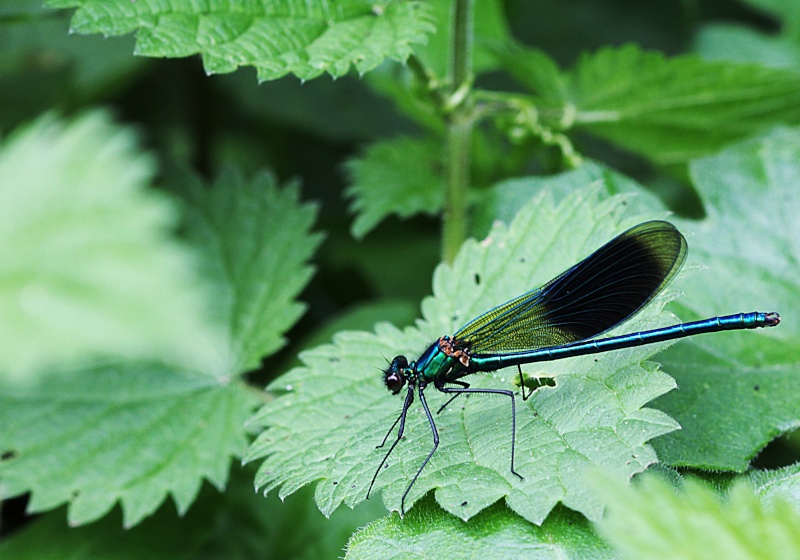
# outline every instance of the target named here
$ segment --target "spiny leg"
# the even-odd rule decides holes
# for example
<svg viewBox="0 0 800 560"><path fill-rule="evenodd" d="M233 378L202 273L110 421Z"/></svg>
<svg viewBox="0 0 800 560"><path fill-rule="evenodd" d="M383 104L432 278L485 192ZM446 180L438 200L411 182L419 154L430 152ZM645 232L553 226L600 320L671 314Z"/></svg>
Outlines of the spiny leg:
<svg viewBox="0 0 800 560"><path fill-rule="evenodd" d="M410 406L413 402L414 396L413 389L413 385L409 385L406 398L400 415L384 438L383 442L375 448L379 448L383 446L392 430L399 420L400 424L397 437L377 468L370 483L366 497L369 498L372 488L381 469L384 465L392 452L403 436L407 411Z"/></svg>
<svg viewBox="0 0 800 560"><path fill-rule="evenodd" d="M405 413L405 407L398 416L388 431L380 444L376 446L376 449L381 448L384 446L389 436Z"/></svg>
<svg viewBox="0 0 800 560"><path fill-rule="evenodd" d="M439 414L443 410L454 400L462 393L456 393L445 403L437 410L436 414ZM468 383L458 380L450 381L451 383L459 385L465 389L471 387Z"/></svg>
<svg viewBox="0 0 800 560"><path fill-rule="evenodd" d="M520 385L523 401L525 401L532 395L534 391L532 390L531 390L526 397L525 392L525 386L520 364L516 367L518 367Z"/></svg>
<svg viewBox="0 0 800 560"><path fill-rule="evenodd" d="M514 469L515 459L516 421L516 412L515 397L513 392L509 390L499 389L473 388L463 388L461 389L445 387L436 387L439 391L447 393L455 393L459 394L466 393L502 394L511 398L512 408L512 435L511 458L511 472L524 481L524 478Z"/></svg>
<svg viewBox="0 0 800 560"><path fill-rule="evenodd" d="M417 471L401 498L401 515L405 514L404 502L408 494L424 468L432 457L439 445L439 436L431 413L424 396L424 386L420 385L418 388L419 397L428 420L432 431L434 445L430 452Z"/></svg>

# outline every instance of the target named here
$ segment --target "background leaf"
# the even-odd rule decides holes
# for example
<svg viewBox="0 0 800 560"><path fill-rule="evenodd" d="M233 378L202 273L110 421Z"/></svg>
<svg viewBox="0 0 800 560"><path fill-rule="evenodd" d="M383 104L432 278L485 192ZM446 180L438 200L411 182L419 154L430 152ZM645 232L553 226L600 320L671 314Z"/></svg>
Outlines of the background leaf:
<svg viewBox="0 0 800 560"><path fill-rule="evenodd" d="M768 35L747 27L728 24L718 24L705 27L698 36L696 49L704 58L715 60L729 60L743 62L756 62L767 66L778 67L800 67L800 47L783 36Z"/></svg>
<svg viewBox="0 0 800 560"><path fill-rule="evenodd" d="M658 476L642 476L641 483L628 488L617 482L606 481L597 485L609 500L609 515L597 524L601 532L626 558L649 559L673 558L682 560L718 557L760 560L792 558L800 555L800 540L796 528L800 520L800 512L781 498L764 504L756 497L750 484L745 479L733 484L724 501L710 488L698 480L688 479L679 494Z"/></svg>
<svg viewBox="0 0 800 560"><path fill-rule="evenodd" d="M274 498L265 500L252 491L252 472L234 469L228 489L223 494L205 484L197 501L188 512L179 515L170 504L165 504L150 518L133 528L121 528L118 509L98 522L76 528L67 526L59 510L40 516L24 528L0 542L0 555L18 560L34 560L52 558L83 560L112 558L133 560L144 556L152 560L207 557L234 560L251 558L311 560L339 557L350 534L371 519L378 503L365 504L355 511L344 510L327 520L315 507L308 492L301 492L285 501Z"/></svg>
<svg viewBox="0 0 800 560"><path fill-rule="evenodd" d="M132 526L153 512L170 493L183 513L195 499L204 477L220 488L225 486L231 457L240 455L247 445L244 424L255 403L254 394L232 378L258 363L260 357L279 348L282 333L295 322L304 307L293 300L311 274L305 262L321 239L309 231L315 214L312 206L299 204L297 188L279 189L268 175L247 183L234 172L219 180L225 188L204 189L198 184L186 186L185 199L189 203L186 231L202 253L203 277L208 280L216 316L228 326L226 343L199 350L228 358L214 362L214 377L167 365L120 361L84 370L60 371L35 386L2 392L0 399L0 488L4 498L31 491L30 511L39 512L69 502L69 523L76 525L92 521L107 513L117 501L121 502L126 526Z"/></svg>
<svg viewBox="0 0 800 560"><path fill-rule="evenodd" d="M80 108L84 104L97 103L103 95L121 90L133 80L144 66L144 60L130 56L134 45L132 37L109 42L101 37L70 36L67 17L55 17L54 13L35 0L5 1L0 9L0 55L4 68L0 75L0 116L0 129L6 131L41 114L42 111L56 109L66 112Z"/></svg>
<svg viewBox="0 0 800 560"><path fill-rule="evenodd" d="M183 0L164 4L155 0L139 0L134 3L123 0L48 0L48 5L55 8L77 8L71 27L74 32L119 35L136 31L136 54L155 57L183 57L201 53L206 73L230 73L242 66L255 66L260 80L272 80L291 73L302 79L311 79L325 72L335 77L347 74L352 64L361 74L371 70L387 58L403 61L409 56L413 44L423 42L432 30L428 8L424 2L346 0L333 3L326 0L235 4L215 1L199 4Z"/></svg>
<svg viewBox="0 0 800 560"><path fill-rule="evenodd" d="M724 337L700 337L691 339L659 356L665 370L676 377L680 389L653 404L677 419L684 429L653 442L662 461L675 465L742 471L765 444L782 432L800 425L800 404L794 396L800 393L800 353L797 349L800 283L800 233L794 211L800 204L795 186L800 180L800 129L779 129L763 137L741 143L719 154L692 163L691 175L703 201L708 217L700 223L677 221L683 230L690 233L690 261L708 268L688 276L681 286L687 294L672 305L684 320L748 310L780 311L784 321L769 332L728 333Z"/></svg>
<svg viewBox="0 0 800 560"><path fill-rule="evenodd" d="M669 308L683 317L760 308L781 311L784 323L768 332L707 335L699 353L688 340L668 350L681 378L679 394L701 373L715 395L692 409L700 423L715 419L714 432L693 431L692 461L746 463L757 443L797 425L786 398L797 392L791 381L792 350L781 333L794 331L795 272L785 268L795 230L776 221L771 231L759 221L773 212L746 185L759 165L705 185L703 201L694 192L684 157L708 154L796 113L797 9L793 0L726 2L582 2L579 10L565 10L562 1L472 1L474 27L461 54L472 53L465 103L450 105L449 60L452 50L450 0L419 2L272 2L72 0L72 10L43 9L36 0L0 1L0 130L56 110L71 116L98 104L138 131L161 170L187 167L202 179L169 180L170 192L189 205L183 233L201 248L190 259L187 289L203 291L201 313L166 319L154 329L169 329L172 318L205 327L221 322L216 344L188 337L179 342L214 355L197 363L216 375L205 378L184 367L120 358L89 368L56 361L26 386L8 390L0 372L0 496L7 497L4 475L11 471L16 489L30 487L18 460L38 486L68 499L56 510L26 515L27 505L48 509L47 495L37 490L1 501L0 557L335 557L349 532L387 509L378 497L325 519L311 497L330 507L349 491L358 502L381 455L373 449L400 407L380 383L380 369L399 351L415 358L433 339L510 295L550 278L620 231L628 218L677 212L692 249L690 266L652 310L680 290L687 293ZM424 482L457 517L435 506L431 491L401 521L391 516L358 550L365 557L385 539L402 555L489 556L495 551L578 557L611 556L582 514L557 503L540 529L498 502L505 492L520 499L515 506L535 519L555 500L592 513L605 502L573 468L582 456L627 459L629 450L609 442L608 432L580 432L599 418L632 440L649 438L641 423L614 424L658 388L636 365L639 356L606 356L596 366L610 381L575 362L526 370L529 375L556 373L559 385L541 389L519 414L550 414L552 427L530 423L522 454L533 453L532 488L512 489L508 477L508 399L466 398L438 416L443 445ZM470 145L469 178L451 209L471 212L473 237L493 235L486 247L469 245L457 269L441 268L421 322L403 331L384 325L374 334L335 334L344 329L372 330L377 318L405 328L417 317L442 249L441 223L423 214L396 219L407 201L399 196L393 208L379 181L353 199L374 200L382 222L354 242L343 165L375 144L397 138L446 138L453 124L478 117ZM302 395L311 410L281 413L275 448L288 451L297 425L309 434L309 449L298 448L281 492L311 480L282 505L275 492L266 499L253 493L252 472L225 474L246 433L239 423L267 383L300 364L286 397ZM786 433L762 450L743 475L703 474L720 492L740 478L752 479L760 496L793 496L796 468L774 469L800 460L798 434ZM393 507L430 443L430 432L416 407L414 427L379 480ZM508 224L531 197L550 210L531 219L530 240L502 248L509 228L492 230L496 218ZM713 199L723 215L728 202L758 213L754 235L748 218L726 223L729 232L703 230L704 202ZM552 213L569 195L600 179L592 213ZM398 179L423 160L436 178L446 143L440 141L419 159L394 158ZM87 519L108 507L106 495L123 495L130 479L143 492L130 494L98 522L71 529L66 520ZM74 165L96 165L107 143L86 142L71 152ZM175 203L153 249L181 245L169 233L180 217ZM436 181L422 182L420 209L437 212ZM475 386L516 387L509 375L474 376ZM583 56L595 70L585 91L573 87ZM282 256L293 270L260 266L261 251ZM478 534L469 529L497 508L507 514ZM601 214L605 196L626 193L611 219ZM49 161L35 156L22 171L44 177ZM599 102L589 121L579 121L577 100ZM728 431L745 433L741 448L713 439ZM290 186L296 178L316 208L300 205ZM74 30L81 21L101 34L66 36L72 15ZM111 171L101 186L110 192L128 176ZM696 247L712 255L718 234L720 248L735 259L707 259ZM263 7L296 9L288 18L264 16ZM315 248L311 280L304 262L280 251L309 255ZM264 77L292 74L259 86L252 78L258 64ZM326 233L325 245L308 231L313 218ZM791 198L778 204L781 221L797 202ZM3 251L25 255L33 238ZM135 455L118 469L114 449ZM581 379L599 386L583 401ZM160 296L159 284L143 284L140 291ZM557 453L561 434L575 453ZM157 508L132 530L119 528ZM334 345L302 354L303 349L335 339ZM681 417L686 433L694 429L691 414ZM650 462L653 449L644 448L637 461ZM279 235L282 215L295 225ZM304 76L340 75L339 79L304 80ZM751 424L733 412L743 403ZM691 309L681 305L701 286ZM563 532L550 524L569 515ZM675 481L683 471L660 467ZM762 248L753 260L747 240ZM693 82L707 89L692 97ZM511 76L528 91L508 85ZM242 172L220 173L233 164ZM633 42L631 58L620 55ZM23 223L34 215L12 215Z"/></svg>
<svg viewBox="0 0 800 560"><path fill-rule="evenodd" d="M503 66L511 75L516 80L530 89L534 95L543 100L562 101L567 96L566 85L566 76L562 73L555 60L542 50L524 47L514 43L510 43L495 47L495 54L502 62Z"/></svg>
<svg viewBox="0 0 800 560"><path fill-rule="evenodd" d="M230 458L241 453L246 443L243 424L254 402L253 396L237 385L222 385L212 377L187 374L161 366L124 363L82 371L62 372L36 387L5 390L0 398L0 444L4 458L0 465L0 486L3 498L33 492L28 508L31 513L44 511L69 502L69 524L78 525L93 521L105 514L119 501L123 504L125 526L130 527L153 512L170 493L180 512L185 512L196 496L204 477L220 488L225 487Z"/></svg>
<svg viewBox="0 0 800 560"><path fill-rule="evenodd" d="M355 533L348 544L345 560L374 559L425 559L482 558L487 560L511 558L537 560L569 558L591 558L597 560L615 558L614 554L593 532L585 518L564 508L557 508L540 527L532 526L500 504L488 508L467 523L445 513L428 499L424 499L402 520L395 514L374 522Z"/></svg>
<svg viewBox="0 0 800 560"><path fill-rule="evenodd" d="M406 218L419 213L435 214L441 210L443 199L443 180L441 174L441 163L435 158L436 146L441 141L414 139L407 136L372 144L363 156L349 161L347 167L351 180L347 195L352 198L351 211L358 214L350 230L355 237L362 238L387 216L393 214Z"/></svg>
<svg viewBox="0 0 800 560"><path fill-rule="evenodd" d="M626 194L625 204L631 207L630 212L643 213L651 212L655 209L666 209L658 198L649 191L643 189L641 185L630 178L598 162L588 161L576 169L545 177L529 176L505 180L495 185L481 196L473 211L472 229L477 237L483 237L489 233L492 224L496 219L509 224L522 206L539 192L546 191L558 203L570 194L585 188L589 185L595 185L600 188L604 196Z"/></svg>
<svg viewBox="0 0 800 560"><path fill-rule="evenodd" d="M262 357L273 353L286 343L282 335L302 316L306 306L295 299L311 277L314 268L306 264L322 240L321 234L309 231L316 217L316 205L301 203L298 186L294 184L281 189L271 174L262 173L249 181L236 171L227 170L210 189L183 177L183 192L190 206L186 218L188 233L193 242L204 249L204 277L215 286L215 310L222 323L227 325L231 349L233 371L241 372L256 368Z"/></svg>
<svg viewBox="0 0 800 560"><path fill-rule="evenodd" d="M137 149L135 134L112 124L105 113L92 111L66 124L49 115L8 137L0 150L0 246L7 248L0 255L0 338L4 345L0 357L0 375L21 379L57 365L79 364L95 357L124 356L142 359L163 359L180 366L212 371L222 338L206 315L207 290L197 279L194 255L168 236L177 221L177 208L162 195L146 188L154 171L153 159Z"/></svg>
<svg viewBox="0 0 800 560"><path fill-rule="evenodd" d="M483 310L547 280L641 217L627 217L620 198L598 203L596 188L579 192L555 206L545 197L538 197L521 211L507 230L498 224L484 243L468 243L452 267L441 266L434 276L434 297L423 301L423 321L402 332L388 325L379 325L375 333L342 333L330 344L301 355L305 365L280 378L269 387L282 396L266 406L253 418L253 424L265 428L248 453L247 460L265 457L256 481L266 491L279 487L281 497L318 478L315 497L323 513L329 514L342 502L352 506L364 499L368 484L384 452L374 448L398 414L400 403L381 386L379 370L396 353L415 356L440 334L450 332ZM600 515L603 505L591 499L581 475L589 465L596 464L624 480L657 460L646 440L676 428L673 420L642 405L673 386L671 379L642 361L657 349L651 346L600 357L578 358L545 364L530 375L557 376L557 388L542 390L518 411L517 469L526 479L520 483L509 471L510 435L509 403L505 399L473 398L457 401L436 419L444 442L410 493L406 507L434 487L439 505L465 520L504 496L511 509L539 525L559 501L593 519ZM430 447L430 431L420 409L416 406L409 415L406 437L374 484L390 509L398 509L401 494ZM658 304L652 306L629 324L631 330L664 322L657 317ZM474 386L510 387L500 376L474 380ZM446 400L432 391L428 391L432 409ZM564 223L574 224L569 230L562 229Z"/></svg>
<svg viewBox="0 0 800 560"><path fill-rule="evenodd" d="M796 123L800 117L800 73L768 68L753 64L737 64L726 62L708 62L690 55L667 58L660 53L646 52L633 44L618 48L605 48L593 54L584 55L569 75L569 101L575 105L575 126L662 164L680 163L718 150L727 143L762 130L771 123Z"/></svg>
<svg viewBox="0 0 800 560"><path fill-rule="evenodd" d="M783 468L774 470L753 470L747 473L748 479L753 486L761 501L768 504L775 500L780 500L792 504L796 510L800 512L800 462Z"/></svg>

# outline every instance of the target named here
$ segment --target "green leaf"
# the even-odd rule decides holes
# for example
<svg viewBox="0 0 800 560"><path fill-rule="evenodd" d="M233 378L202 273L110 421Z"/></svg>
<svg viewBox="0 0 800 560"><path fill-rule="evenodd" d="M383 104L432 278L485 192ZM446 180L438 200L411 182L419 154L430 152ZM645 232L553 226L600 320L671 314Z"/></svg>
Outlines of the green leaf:
<svg viewBox="0 0 800 560"><path fill-rule="evenodd" d="M430 20L430 10L425 2L381 0L377 2L350 0L331 2L327 0L241 3L214 1L201 3L179 0L165 4L157 0L139 0L133 3L126 0L48 0L48 5L55 8L77 8L72 21L72 30L81 33L102 33L106 35L119 35L136 32L136 54L155 57L185 57L200 53L207 73L229 73L241 66L255 66L260 80L272 80L291 73L302 79L311 79L325 72L335 77L343 75L353 66L362 74L374 68L386 58L403 61L412 53L412 44L424 42L433 29Z"/></svg>
<svg viewBox="0 0 800 560"><path fill-rule="evenodd" d="M202 251L203 276L214 291L215 314L227 327L227 339L208 350L200 347L198 354L208 351L228 359L214 363L215 378L168 366L121 362L91 369L61 372L33 387L0 391L0 478L1 498L32 491L30 511L43 511L68 502L70 524L82 524L103 516L118 500L122 503L126 527L133 525L154 511L170 493L182 513L193 501L204 477L218 487L224 487L231 457L240 455L247 444L244 423L255 405L252 393L229 379L256 365L260 357L279 348L282 334L296 321L304 307L293 300L312 274L305 262L321 238L308 232L315 213L313 206L299 204L297 188L278 189L267 174L248 183L232 172L223 176L213 190L192 183L186 186L185 198L189 204L186 232ZM172 326L172 316L164 319Z"/></svg>
<svg viewBox="0 0 800 560"><path fill-rule="evenodd" d="M626 215L625 199L617 197L599 203L597 188L579 191L556 206L544 195L532 200L507 228L498 223L484 243L467 242L453 266L440 266L434 275L434 296L422 302L424 320L403 332L383 323L373 333L341 332L333 343L302 354L304 367L294 369L269 387L281 396L265 406L251 421L264 429L247 454L247 460L264 459L255 483L266 491L279 487L282 497L317 479L316 501L327 516L342 502L351 506L363 500L372 477L386 450L375 448L398 415L402 400L385 390L379 370L386 367L386 360L399 353L415 358L430 342L484 311L550 279L641 218ZM543 389L517 410L517 469L525 478L520 482L510 471L510 404L505 398L463 398L435 418L443 443L408 495L406 508L431 489L436 489L436 501L448 511L466 520L503 497L511 509L539 525L559 501L591 518L599 518L603 505L592 498L585 485L582 473L593 464L625 480L657 460L646 441L678 427L668 416L641 406L674 386L672 380L644 360L658 349L650 346L605 355L546 363L527 374L557 377L557 387ZM401 495L431 447L431 432L418 404L409 411L405 437L377 479L373 492L382 494L389 509L399 509ZM659 303L655 303L628 324L631 330L663 325L670 318L658 315ZM492 377L475 377L472 386L509 388L515 372L507 371ZM448 399L431 389L426 393L433 411Z"/></svg>
<svg viewBox="0 0 800 560"><path fill-rule="evenodd" d="M680 389L653 404L677 419L684 429L653 441L661 459L670 464L742 472L760 449L777 435L800 424L800 353L796 350L800 331L796 317L800 316L800 229L795 211L800 207L796 186L800 181L800 129L780 129L760 138L747 141L714 156L691 163L691 177L705 206L707 218L701 222L676 221L690 237L689 261L707 268L687 276L679 286L687 293L673 307L684 320L751 310L779 311L785 320L775 329L693 338L658 356L666 371L675 376Z"/></svg>
<svg viewBox="0 0 800 560"><path fill-rule="evenodd" d="M394 214L404 218L420 213L434 215L441 210L443 202L443 180L441 175L439 155L442 147L432 139L423 140L405 137L373 143L360 158L348 161L347 168L352 182L346 194L352 198L351 211L358 215L352 226L352 234L357 238L362 238L379 224L387 215Z"/></svg>
<svg viewBox="0 0 800 560"><path fill-rule="evenodd" d="M798 67L800 63L800 46L785 36L761 33L755 30L741 26L726 24L706 25L697 36L695 50L706 59L758 63L766 66L777 67Z"/></svg>
<svg viewBox="0 0 800 560"><path fill-rule="evenodd" d="M770 125L781 123L796 123L800 118L800 73L748 64L702 60L694 56L680 56L669 58L654 52L645 52L632 44L621 48L605 48L593 54L584 55L569 76L569 96L565 101L574 105L575 115L574 126L608 140L624 148L664 164L679 163L714 152L730 142L763 130Z"/></svg>
<svg viewBox="0 0 800 560"><path fill-rule="evenodd" d="M748 472L747 476L756 493L764 503L770 503L776 500L783 500L792 504L796 510L800 511L800 462L777 470L753 470Z"/></svg>
<svg viewBox="0 0 800 560"><path fill-rule="evenodd" d="M524 47L520 44L509 41L496 48L494 52L505 68L515 79L528 88L538 97L549 100L564 100L567 94L565 77L555 61L542 50Z"/></svg>
<svg viewBox="0 0 800 560"><path fill-rule="evenodd" d="M203 251L203 277L215 287L215 314L227 328L232 362L230 369L237 373L256 368L262 357L274 353L286 343L283 334L300 318L306 306L295 300L312 276L313 268L306 263L322 240L322 234L309 232L316 216L316 205L300 203L299 189L295 183L279 190L274 175L263 173L248 181L239 173L232 170L224 173L210 189L196 181L186 181L183 194L189 206L186 218L189 238Z"/></svg>
<svg viewBox="0 0 800 560"><path fill-rule="evenodd" d="M68 19L54 16L51 10L45 8L37 1L6 0L0 8L0 49L3 61L3 69L0 73L0 130L6 131L53 108L73 111L82 104L98 102L98 98L106 99L111 89L116 89L144 66L145 61L131 56L133 40L106 41L101 37L77 37L68 35Z"/></svg>
<svg viewBox="0 0 800 560"><path fill-rule="evenodd" d="M177 208L161 194L146 189L154 171L153 159L138 150L133 132L113 125L105 113L93 111L66 123L48 115L6 139L0 150L0 245L6 249L0 255L0 373L20 380L54 366L81 363L99 356L128 356L133 358L165 360L180 366L210 371L223 339L206 317L207 288L198 280L194 255L168 236L177 219Z"/></svg>
<svg viewBox="0 0 800 560"><path fill-rule="evenodd" d="M557 203L570 194L591 184L598 184L609 197L618 194L636 195L628 197L627 204L633 205L632 211L643 213L664 207L656 197L630 178L599 163L588 161L576 169L547 177L531 176L504 180L483 192L473 210L472 223L473 232L478 236L488 235L492 223L497 219L509 224L521 208L537 193L546 190Z"/></svg>
<svg viewBox="0 0 800 560"><path fill-rule="evenodd" d="M658 476L642 476L640 483L630 487L616 481L604 480L602 485L596 485L609 502L608 515L597 523L599 531L627 558L646 560L667 558L681 560L716 558L766 560L800 557L800 533L796 530L800 523L800 511L779 497L765 503L754 495L752 487L744 478L733 484L723 501L710 487L698 480L688 479L680 493Z"/></svg>
<svg viewBox="0 0 800 560"><path fill-rule="evenodd" d="M540 527L533 526L500 504L495 505L478 514L470 523L466 523L444 512L429 500L425 498L402 520L396 515L385 517L356 532L348 544L345 560L417 559L448 560L463 558L536 560L578 558L598 560L615 558L614 554L594 533L585 518L565 508L557 508Z"/></svg>
<svg viewBox="0 0 800 560"><path fill-rule="evenodd" d="M93 521L107 513L118 500L123 504L125 526L130 527L154 511L170 493L180 512L185 512L196 496L204 477L220 488L225 486L231 456L240 455L246 444L244 423L255 400L240 385L222 384L212 376L186 374L164 366L120 363L87 370L59 372L34 387L6 388L0 395L0 448L3 458L0 464L0 499L32 492L27 511L35 514L69 502L69 524L78 525Z"/></svg>
<svg viewBox="0 0 800 560"><path fill-rule="evenodd" d="M163 504L154 515L134 528L122 529L118 509L95 523L75 528L65 524L64 511L57 510L34 519L24 527L0 540L0 557L18 560L39 560L45 558L56 558L60 560L123 559L174 560L178 559L221 558L232 560L258 558L271 559L314 560L339 557L351 533L376 517L379 503L368 504L353 511L348 509L337 513L332 519L325 519L316 508L310 492L300 492L284 502L274 498L265 501L252 490L252 473L233 468L227 490L223 494L206 484L189 512L180 515L171 504Z"/></svg>

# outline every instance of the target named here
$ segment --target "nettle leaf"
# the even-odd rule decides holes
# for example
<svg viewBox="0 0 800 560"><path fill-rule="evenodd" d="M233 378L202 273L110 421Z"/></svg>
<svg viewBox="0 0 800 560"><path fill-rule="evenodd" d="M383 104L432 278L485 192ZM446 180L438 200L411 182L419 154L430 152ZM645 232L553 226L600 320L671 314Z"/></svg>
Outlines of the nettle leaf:
<svg viewBox="0 0 800 560"><path fill-rule="evenodd" d="M303 365L275 381L269 388L280 395L253 418L252 423L264 429L247 454L246 460L263 459L255 484L266 492L278 487L282 497L316 480L316 501L327 516L342 502L352 506L364 500L371 479L386 450L376 448L401 411L401 398L390 394L383 385L380 371L394 355L404 354L414 359L437 337L454 331L472 317L552 278L643 217L628 216L623 196L600 202L597 188L579 191L558 205L541 195L523 208L509 227L497 223L485 242L466 242L453 266L440 265L434 276L434 296L422 302L423 317L415 327L401 331L387 324L378 325L375 333L343 332L332 343L302 354ZM593 465L624 480L657 461L647 440L677 428L677 424L663 413L642 406L675 386L672 380L645 359L659 348L652 346L549 363L527 371L530 375L556 377L558 386L540 389L530 401L518 403L516 468L525 478L521 481L510 472L511 413L509 399L477 396L458 399L436 418L442 444L406 499L406 507L434 488L437 502L447 511L465 520L504 497L509 508L539 525L559 501L593 520L600 516L603 505L587 490L582 473ZM373 492L381 493L389 509L398 510L402 493L431 447L431 433L418 402L407 416L406 435L378 477ZM668 294L659 298L627 325L631 331L674 322L674 318L658 312ZM494 376L477 376L469 381L476 387L509 387L517 371L503 371ZM431 387L426 393L433 411L448 399Z"/></svg>
<svg viewBox="0 0 800 560"><path fill-rule="evenodd" d="M335 77L343 75L354 65L360 74L371 70L387 58L403 61L412 53L412 45L425 42L428 35L434 31L426 2L386 0L373 1L347 0L332 2L328 0L235 3L217 0L198 2L179 0L166 3L156 0L48 0L47 4L54 8L77 8L70 27L74 32L119 35L136 32L136 54L155 57L183 57L200 54L208 74L234 72L239 66L255 66L260 80L272 80L290 73L302 79L310 79L326 72Z"/></svg>
<svg viewBox="0 0 800 560"><path fill-rule="evenodd" d="M182 513L194 500L204 477L220 488L225 485L231 458L242 453L247 442L244 424L256 401L251 391L231 379L256 363L258 357L279 348L284 333L303 310L293 299L311 275L305 260L319 242L319 236L309 232L315 209L299 204L297 188L277 189L268 175L247 183L234 173L222 177L214 190L190 186L186 198L190 205L186 231L203 253L204 274L215 293L215 314L228 325L227 338L211 351L228 359L216 364L215 376L203 375L172 366L122 362L81 370L57 372L35 386L0 390L0 499L31 491L30 511L40 512L69 502L69 522L75 526L102 517L118 500L122 504L125 526L132 526L154 511L170 493Z"/></svg>
<svg viewBox="0 0 800 560"><path fill-rule="evenodd" d="M724 60L759 63L766 66L791 68L800 65L800 45L791 37L784 34L777 35L771 32L764 32L747 26L725 23L720 23L703 26L696 36L694 50L704 58L712 60Z"/></svg>
<svg viewBox="0 0 800 560"><path fill-rule="evenodd" d="M596 524L599 530L626 558L647 559L669 558L683 560L715 558L732 558L761 560L793 558L800 557L800 534L797 530L800 520L800 510L781 498L762 500L754 494L752 485L745 479L737 480L722 498L708 485L696 479L687 479L681 491L677 493L673 486L654 475L645 475L635 485L628 487L616 481L605 480L598 488L609 502L608 514Z"/></svg>
<svg viewBox="0 0 800 560"><path fill-rule="evenodd" d="M349 535L378 516L379 503L365 504L355 510L342 509L331 519L324 518L317 509L309 492L301 491L283 502L276 497L266 500L252 491L252 472L233 467L226 491L222 494L205 485L190 510L179 515L171 504L163 504L156 513L135 527L127 529L121 527L120 511L116 510L95 523L79 527L70 527L65 523L63 510L58 510L39 516L0 541L0 557L18 560L39 560L43 558L56 558L60 560L119 559L177 560L181 559L214 558L241 560L252 558L315 560L340 557Z"/></svg>
<svg viewBox="0 0 800 560"><path fill-rule="evenodd" d="M528 176L503 180L481 193L472 212L472 230L483 235L487 234L493 221L498 220L509 223L517 213L536 193L545 190L558 202L570 193L580 190L591 184L596 184L602 188L605 195L610 196L618 194L636 194L627 198L627 204L634 206L628 211L644 213L651 212L655 209L662 209L663 205L657 197L634 180L598 162L586 160L582 165L574 169L550 176Z"/></svg>
<svg viewBox="0 0 800 560"><path fill-rule="evenodd" d="M253 397L240 385L224 385L212 376L184 373L166 366L139 364L130 362L84 370L59 372L36 386L5 389L0 395L0 448L3 458L0 464L0 497L5 498L28 492L32 493L28 508L30 513L42 512L69 502L69 524L78 525L95 520L107 513L119 500L123 503L125 525L130 527L153 512L170 493L180 512L185 512L195 498L204 477L220 488L225 486L231 456L240 454L246 444L244 423L254 403Z"/></svg>
<svg viewBox="0 0 800 560"><path fill-rule="evenodd" d="M509 41L494 48L495 55L514 79L531 90L539 99L557 101L564 100L567 94L566 87L566 78L555 60L542 50L526 47L518 43Z"/></svg>
<svg viewBox="0 0 800 560"><path fill-rule="evenodd" d="M232 364L238 373L258 367L262 357L273 353L285 344L284 334L301 316L307 306L295 299L313 275L313 268L306 263L322 240L322 234L310 232L317 213L316 204L301 204L299 189L295 184L279 189L275 177L265 172L248 181L238 172L230 170L222 174L211 188L190 180L182 192L189 204L186 220L189 236L196 245L203 248L203 277L215 286L215 313L228 328Z"/></svg>
<svg viewBox="0 0 800 560"><path fill-rule="evenodd" d="M763 137L741 143L720 154L691 163L691 177L705 206L707 218L701 222L677 222L685 233L691 232L689 260L707 268L688 276L680 285L687 295L672 304L683 320L742 311L760 310L780 312L784 320L775 329L694 338L658 356L665 369L676 378L681 390L659 399L655 405L677 419L684 429L653 442L662 460L673 465L741 471L764 445L777 435L800 425L800 354L797 349L800 327L795 318L800 316L800 227L796 216L800 203L795 185L800 184L800 129L779 129Z"/></svg>
<svg viewBox="0 0 800 560"><path fill-rule="evenodd" d="M489 507L467 523L448 514L427 499L422 499L405 520L393 515L382 518L364 527L352 536L347 547L346 560L421 559L480 558L486 560L500 559L539 560L571 558L581 558L597 560L617 558L615 554L594 532L588 521L580 515L565 508L557 508L540 527L535 527L500 504Z"/></svg>
<svg viewBox="0 0 800 560"><path fill-rule="evenodd" d="M669 58L657 52L645 52L633 44L618 48L605 48L595 53L584 55L569 75L567 102L575 105L575 126L663 164L678 163L716 151L726 144L780 123L794 123L800 121L800 73L757 65L717 61L705 61L695 56L680 56Z"/></svg>
<svg viewBox="0 0 800 560"><path fill-rule="evenodd" d="M352 234L357 238L362 238L391 213L406 218L422 212L433 215L441 209L443 201L443 183L438 156L440 148L433 139L424 140L406 137L401 137L372 144L361 157L349 160L347 164L351 185L347 191L347 196L353 199L350 210L357 215L352 227Z"/></svg>
<svg viewBox="0 0 800 560"><path fill-rule="evenodd" d="M777 470L753 470L748 472L747 476L757 495L761 498L762 502L770 503L776 500L783 500L794 505L795 509L800 511L800 462Z"/></svg>
<svg viewBox="0 0 800 560"><path fill-rule="evenodd" d="M208 293L197 279L195 256L169 236L177 221L178 208L161 194L147 188L155 169L152 158L138 150L135 133L112 124L104 112L91 112L66 123L48 115L7 138L0 149L0 261L0 376L23 379L57 365L82 363L96 357L120 356L159 360L209 371L223 337L207 319L206 304Z"/></svg>

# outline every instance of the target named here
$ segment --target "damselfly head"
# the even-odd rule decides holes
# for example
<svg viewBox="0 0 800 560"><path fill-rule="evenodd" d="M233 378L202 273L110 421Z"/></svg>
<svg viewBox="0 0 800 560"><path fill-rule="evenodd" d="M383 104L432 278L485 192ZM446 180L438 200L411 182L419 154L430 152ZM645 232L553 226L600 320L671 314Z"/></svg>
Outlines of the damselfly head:
<svg viewBox="0 0 800 560"><path fill-rule="evenodd" d="M401 355L395 357L388 368L383 372L384 378L384 382L388 389L394 394L398 394L406 383L405 370L408 366L407 359Z"/></svg>

